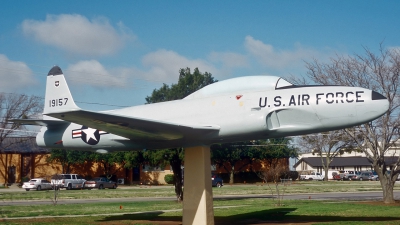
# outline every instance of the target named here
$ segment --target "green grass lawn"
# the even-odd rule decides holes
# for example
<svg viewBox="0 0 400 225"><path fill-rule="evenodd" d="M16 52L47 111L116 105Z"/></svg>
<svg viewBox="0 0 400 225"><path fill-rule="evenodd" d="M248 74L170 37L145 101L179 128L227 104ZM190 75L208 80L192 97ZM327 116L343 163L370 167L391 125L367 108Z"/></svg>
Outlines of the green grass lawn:
<svg viewBox="0 0 400 225"><path fill-rule="evenodd" d="M270 198L249 198L245 199L223 199L214 200L215 224L270 224L276 222L287 224L363 224L367 223L382 224L400 224L400 202L392 205L386 205L380 202L332 201L302 200L283 200L283 206L276 206L277 201ZM134 202L112 203L61 204L53 205L51 199L54 195L54 191L32 191L26 192L17 191L13 192L0 192L0 201L29 200L46 200L49 204L41 205L21 206L0 206L0 224L181 224L182 218L182 204L173 200L167 201ZM62 190L58 196L62 199L126 198L139 197L174 197L174 190L172 186L143 186L139 187L99 190ZM379 182L314 182L296 182L290 185L279 187L285 190L285 194L337 192L381 191ZM222 188L213 188L213 196L247 194L270 194L274 186L261 184L254 184L226 186ZM42 216L44 218L14 219L6 219L4 218L32 217ZM400 190L400 186L396 183L395 190Z"/></svg>
<svg viewBox="0 0 400 225"><path fill-rule="evenodd" d="M214 211L216 224L258 224L275 222L288 223L336 224L363 224L367 223L382 224L400 224L400 204L392 205L385 205L378 202L354 202L332 201L327 202L310 200L283 200L284 206L275 206L276 201L266 198L250 198L252 199L230 200L215 200L214 203L215 210ZM61 205L54 206L50 205L22 206L5 206L0 209L0 213L3 218L34 216L54 216L50 218L44 218L9 220L0 221L0 223L9 224L99 224L105 223L116 224L179 224L182 219L182 204L174 201L162 201L158 202L148 202L108 203ZM85 216L79 217L75 215L83 215ZM68 216L66 217L56 217L58 216Z"/></svg>

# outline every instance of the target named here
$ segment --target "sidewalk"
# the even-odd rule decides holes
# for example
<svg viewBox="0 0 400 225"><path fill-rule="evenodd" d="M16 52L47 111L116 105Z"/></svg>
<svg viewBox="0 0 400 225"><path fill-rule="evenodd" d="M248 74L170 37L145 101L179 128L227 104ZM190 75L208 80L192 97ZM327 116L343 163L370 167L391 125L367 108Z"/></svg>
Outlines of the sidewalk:
<svg viewBox="0 0 400 225"><path fill-rule="evenodd" d="M0 188L0 192L14 191L23 190L22 188L18 187L18 184L20 183L14 183L9 186L7 187L2 188L4 187L2 187Z"/></svg>
<svg viewBox="0 0 400 225"><path fill-rule="evenodd" d="M9 187L8 185L8 188L17 189L21 187L18 187L19 183L13 183L12 185L11 183Z"/></svg>

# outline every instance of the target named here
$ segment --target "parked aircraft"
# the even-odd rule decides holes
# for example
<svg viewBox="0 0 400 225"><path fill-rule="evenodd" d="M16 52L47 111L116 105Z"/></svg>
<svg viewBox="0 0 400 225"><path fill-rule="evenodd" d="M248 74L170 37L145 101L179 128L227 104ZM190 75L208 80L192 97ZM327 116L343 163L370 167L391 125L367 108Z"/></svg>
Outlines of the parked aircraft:
<svg viewBox="0 0 400 225"><path fill-rule="evenodd" d="M42 147L91 150L103 153L119 150L152 149L206 145L215 143L262 139L313 133L344 128L362 124L374 120L386 112L389 106L388 100L377 92L358 87L336 86L296 86L279 77L271 76L254 76L240 77L217 82L209 85L180 100L136 106L120 109L98 112L81 109L75 104L62 71L58 66L54 66L48 73L47 79L43 120L14 120L26 124L35 124L43 126L36 139L38 145Z"/></svg>

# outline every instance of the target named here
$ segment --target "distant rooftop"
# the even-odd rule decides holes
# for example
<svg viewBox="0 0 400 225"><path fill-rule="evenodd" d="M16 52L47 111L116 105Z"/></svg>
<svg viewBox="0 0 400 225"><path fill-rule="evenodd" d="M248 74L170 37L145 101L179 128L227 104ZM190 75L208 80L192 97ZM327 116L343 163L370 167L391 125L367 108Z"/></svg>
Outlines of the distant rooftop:
<svg viewBox="0 0 400 225"><path fill-rule="evenodd" d="M337 157L333 158L332 163L331 161L330 167L347 167L352 166L350 167L357 166L370 166L372 165L371 161L369 161L367 157L355 156L353 157ZM304 162L313 167L322 167L322 162L320 157L303 157L293 166L296 167L302 162ZM396 162L398 157L396 156L388 156L384 158L387 165L390 165ZM326 158L323 158L324 163L326 162Z"/></svg>
<svg viewBox="0 0 400 225"><path fill-rule="evenodd" d="M17 154L32 153L50 153L50 149L38 147L36 143L36 138L34 137L11 137L5 139L0 146L0 154L2 153L6 153L10 154L13 153Z"/></svg>

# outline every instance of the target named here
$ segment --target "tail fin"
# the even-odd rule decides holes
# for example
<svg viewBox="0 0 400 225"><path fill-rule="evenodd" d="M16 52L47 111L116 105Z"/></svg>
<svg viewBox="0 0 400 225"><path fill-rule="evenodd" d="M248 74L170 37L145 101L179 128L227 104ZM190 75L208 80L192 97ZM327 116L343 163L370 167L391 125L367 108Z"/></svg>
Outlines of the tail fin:
<svg viewBox="0 0 400 225"><path fill-rule="evenodd" d="M57 113L69 111L79 110L79 107L75 103L73 99L62 71L60 67L54 66L49 72L47 76L44 111L43 114Z"/></svg>

